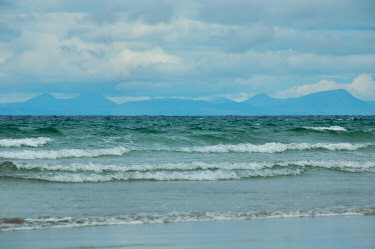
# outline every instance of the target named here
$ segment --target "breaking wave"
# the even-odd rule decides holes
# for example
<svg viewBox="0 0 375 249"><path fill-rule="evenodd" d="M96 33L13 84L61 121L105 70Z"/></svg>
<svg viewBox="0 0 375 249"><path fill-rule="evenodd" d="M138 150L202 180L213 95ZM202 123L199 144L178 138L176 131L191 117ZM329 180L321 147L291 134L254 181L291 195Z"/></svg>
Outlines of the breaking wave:
<svg viewBox="0 0 375 249"><path fill-rule="evenodd" d="M120 146L112 148L87 150L81 149L42 150L29 150L7 151L0 151L0 158L9 159L25 159L29 160L36 159L48 159L69 158L88 157L111 156L121 156L126 153L133 151L151 151L158 152L162 151L171 152L198 153L226 153L230 152L245 153L279 153L291 150L298 150L302 151L307 150L328 150L332 151L349 150L353 151L371 146L373 145L370 143L358 143L354 144L348 143L318 143L314 144L304 143L297 143L285 144L272 142L261 145L256 145L248 143L236 144L221 144L205 146L182 147L178 148L127 148ZM7 141L1 140L5 144L13 143L14 146L28 143L30 146L45 143L47 143L51 139L43 138L39 140L25 141Z"/></svg>
<svg viewBox="0 0 375 249"><path fill-rule="evenodd" d="M305 167L332 169L348 172L373 172L375 169L375 161L344 161L330 160L326 161L306 160L301 161L285 162L263 162L233 163L229 162L211 163L202 162L180 163L149 164L129 165L111 165L88 163L74 163L66 165L56 164L35 164L29 163L16 165L8 161L0 163L0 169L6 167L22 171L50 171L54 172L58 171L65 172L81 172L104 173L131 172L137 172L158 171L162 170L169 171L177 171L222 170L230 171L241 170L258 170L271 169L277 167L289 167L293 168L298 167L304 168Z"/></svg>
<svg viewBox="0 0 375 249"><path fill-rule="evenodd" d="M0 147L19 147L23 146L34 147L38 147L42 145L44 145L53 140L47 137L39 137L37 138L32 138L12 139L0 139Z"/></svg>
<svg viewBox="0 0 375 249"><path fill-rule="evenodd" d="M75 163L66 165L32 164L24 164L16 165L8 161L0 164L0 176L10 178L47 181L49 182L72 183L98 182L143 180L154 181L206 181L229 180L238 180L257 177L295 176L300 175L310 168L320 168L330 170L335 170L343 172L354 173L366 172L375 173L375 162L369 161L362 162L358 161L306 161L284 162L266 162L232 163L228 162L214 163L197 162L187 163L147 164L131 165L106 165L87 163L89 164Z"/></svg>
<svg viewBox="0 0 375 249"><path fill-rule="evenodd" d="M339 126L331 126L329 127L303 127L306 129L314 130L318 131L322 131L326 130L331 131L338 131L347 132L347 129L343 127Z"/></svg>
<svg viewBox="0 0 375 249"><path fill-rule="evenodd" d="M235 180L244 179L252 177L270 177L277 176L298 175L302 173L301 169L287 169L257 170L246 170L239 172L221 170L209 171L211 170L189 171L167 171L145 172L121 172L106 174L84 173L75 173L61 172L55 173L47 172L49 173L25 174L16 174L6 175L6 177L21 179L36 180L46 181L50 182L71 183L99 182L120 181L133 181L138 180L161 181L205 181L228 180Z"/></svg>
<svg viewBox="0 0 375 249"><path fill-rule="evenodd" d="M75 158L84 157L88 157L111 156L120 156L129 151L129 149L122 147L114 147L116 148L102 149L85 150L81 149L72 149L50 150L33 150L11 151L0 151L0 158L9 159L49 159L68 158L77 157Z"/></svg>
<svg viewBox="0 0 375 249"><path fill-rule="evenodd" d="M309 150L322 149L334 151L343 150L356 150L364 148L371 146L371 143L359 143L355 144L347 143L318 143L314 144L304 143L297 143L285 144L272 142L261 145L257 145L246 143L239 144L235 145L228 145L222 144L210 146L202 146L188 147L179 149L179 151L184 152L216 153L238 152L259 153L280 153L289 150Z"/></svg>
<svg viewBox="0 0 375 249"><path fill-rule="evenodd" d="M363 209L343 209L321 210L306 210L258 212L253 211L235 212L184 212L156 213L140 213L109 217L91 217L83 218L61 217L20 218L6 218L0 219L0 231L7 231L30 230L39 229L62 228L97 226L120 225L154 224L157 223L179 223L194 222L217 221L253 220L262 219L298 218L307 217L338 216L352 216L375 215L375 208L371 207Z"/></svg>

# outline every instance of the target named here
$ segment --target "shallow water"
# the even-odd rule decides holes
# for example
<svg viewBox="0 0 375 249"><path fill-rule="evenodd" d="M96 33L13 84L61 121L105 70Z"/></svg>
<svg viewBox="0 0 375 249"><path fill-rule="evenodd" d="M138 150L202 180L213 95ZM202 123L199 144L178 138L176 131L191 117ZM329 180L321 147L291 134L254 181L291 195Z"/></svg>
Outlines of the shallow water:
<svg viewBox="0 0 375 249"><path fill-rule="evenodd" d="M244 221L200 222L158 224L111 226L95 226L64 229L31 230L0 233L0 248L13 249L23 248L34 249L53 248L57 249L96 248L140 248L144 249L149 248L254 248L270 249L277 248L295 249L304 248L310 249L321 248L329 248L350 249L354 248L373 249L375 245L375 216L351 216L349 217L311 217L296 219L269 219Z"/></svg>
<svg viewBox="0 0 375 249"><path fill-rule="evenodd" d="M124 224L165 223L200 221L259 219L289 217L375 215L375 120L374 116L270 117L16 117L2 116L0 122L0 231L48 228Z"/></svg>

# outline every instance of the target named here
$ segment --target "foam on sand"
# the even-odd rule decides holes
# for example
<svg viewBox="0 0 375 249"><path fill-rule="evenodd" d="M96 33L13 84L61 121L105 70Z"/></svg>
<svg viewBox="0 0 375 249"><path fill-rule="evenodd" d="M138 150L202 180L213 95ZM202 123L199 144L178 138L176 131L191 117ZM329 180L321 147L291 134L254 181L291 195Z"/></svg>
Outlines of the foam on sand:
<svg viewBox="0 0 375 249"><path fill-rule="evenodd" d="M255 212L257 211L221 212L180 212L158 213L140 213L109 217L89 217L83 218L61 217L20 218L0 219L0 231L13 231L37 229L60 228L94 226L125 225L150 224L159 223L182 223L191 222L214 221L252 220L265 219L296 218L306 217L351 216L374 215L375 210L372 206L366 209L358 209L352 208L344 209L340 208L336 209L318 210L305 210L283 211Z"/></svg>

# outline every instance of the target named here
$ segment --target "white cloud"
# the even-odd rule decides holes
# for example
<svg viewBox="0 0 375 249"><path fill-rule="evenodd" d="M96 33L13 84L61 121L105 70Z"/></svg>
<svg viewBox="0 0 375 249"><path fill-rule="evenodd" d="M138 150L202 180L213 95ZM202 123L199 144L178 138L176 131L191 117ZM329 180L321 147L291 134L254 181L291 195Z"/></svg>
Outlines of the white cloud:
<svg viewBox="0 0 375 249"><path fill-rule="evenodd" d="M127 102L136 101L140 101L149 100L150 98L151 97L139 96L141 97L128 96L125 96L121 97L106 97L110 100L118 104L121 104Z"/></svg>
<svg viewBox="0 0 375 249"><path fill-rule="evenodd" d="M356 97L363 100L375 100L375 82L371 76L367 74L360 74L350 83L344 84L333 81L323 80L318 82L318 83L300 86L291 88L285 91L280 92L274 96L284 98L297 97L317 92L324 91L342 89L346 90Z"/></svg>
<svg viewBox="0 0 375 249"><path fill-rule="evenodd" d="M153 64L157 64L161 63L166 64L178 64L181 60L179 57L172 55L167 54L163 49L159 48L154 48L156 49L141 51L134 51L127 49L123 50L119 55L111 60L112 65L116 71L124 75L129 75L130 71L139 67L147 67Z"/></svg>
<svg viewBox="0 0 375 249"><path fill-rule="evenodd" d="M80 95L81 94L67 93L49 93L53 96L59 99L69 99L74 98Z"/></svg>
<svg viewBox="0 0 375 249"><path fill-rule="evenodd" d="M348 85L347 90L355 96L361 99L368 100L375 100L375 82L371 76L367 74L362 74L358 76L358 77L354 79L352 83Z"/></svg>
<svg viewBox="0 0 375 249"><path fill-rule="evenodd" d="M9 93L0 93L0 104L9 103L23 102L41 94L42 93L31 93L15 92L11 92Z"/></svg>
<svg viewBox="0 0 375 249"><path fill-rule="evenodd" d="M1 43L0 45L0 64L5 62L7 59L12 57L12 53L10 53L10 52L6 50L5 46L1 46Z"/></svg>
<svg viewBox="0 0 375 249"><path fill-rule="evenodd" d="M116 91L136 96L179 96L183 94L192 97L221 95L240 100L258 92L272 94L296 86L278 95L295 96L311 91L312 85L297 87L298 85L317 82L321 79L327 79L316 84L316 89L323 90L342 88L363 99L372 99L371 81L362 76L349 84L340 84L320 75L337 75L349 80L362 73L374 73L375 58L374 33L371 28L373 0L356 3L345 1L338 8L336 2L327 4L323 1L309 1L301 3L295 0L289 0L285 3L247 0L224 1L174 1L168 0L143 2L115 0L109 3L101 1L85 1L73 5L73 0L54 0L46 2L37 0L32 6L26 1L18 2L0 10L0 85L7 87L6 91L27 91L25 85L33 91L60 92L80 92L86 83L101 84L100 91L117 97ZM335 27L351 27L349 30ZM67 88L77 86L77 90ZM321 12L321 6L327 7ZM334 16L327 14L334 11Z"/></svg>
<svg viewBox="0 0 375 249"><path fill-rule="evenodd" d="M151 90L149 89L155 90L156 88L161 89L172 88L173 86L174 85L170 82L162 82L142 81L129 81L127 82L123 82L116 85L116 90L124 90L126 91L138 89L139 90Z"/></svg>
<svg viewBox="0 0 375 249"><path fill-rule="evenodd" d="M237 102L241 102L250 98L254 96L254 94L250 94L243 92L239 92L241 93L232 94L228 94L220 95L220 97L223 97Z"/></svg>

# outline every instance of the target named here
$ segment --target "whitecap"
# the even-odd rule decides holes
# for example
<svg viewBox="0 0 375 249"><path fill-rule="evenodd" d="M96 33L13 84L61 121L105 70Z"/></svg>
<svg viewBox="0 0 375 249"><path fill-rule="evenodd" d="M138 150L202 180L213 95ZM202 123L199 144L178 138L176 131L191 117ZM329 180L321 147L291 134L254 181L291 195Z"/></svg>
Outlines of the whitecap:
<svg viewBox="0 0 375 249"><path fill-rule="evenodd" d="M271 176L300 174L301 172L292 170L302 170L306 167L313 167L338 170L348 172L375 172L375 161L369 161L328 160L323 161L310 160L302 160L298 161L255 162L225 162L209 163L196 161L192 162L169 163L153 164L146 163L129 165L120 165L84 163L59 164L43 163L20 163L13 166L21 171L34 170L44 172L61 172L66 173L69 177L69 173L87 173L82 179L75 180L75 182L90 181L107 181L115 179L121 180L130 180L134 179L141 180L207 180L234 179L258 176ZM117 173L128 173L127 178L122 175L117 175ZM93 178L88 176L87 174L93 174ZM155 172L161 172L161 174L155 174ZM95 178L95 173L99 178ZM168 173L165 177L166 171Z"/></svg>
<svg viewBox="0 0 375 249"><path fill-rule="evenodd" d="M39 137L37 138L32 138L12 139L0 139L0 147L19 147L23 146L34 147L39 147L40 145L44 145L49 142L53 140L52 139L47 137Z"/></svg>
<svg viewBox="0 0 375 249"><path fill-rule="evenodd" d="M347 129L343 127L339 126L332 126L328 127L305 127L303 128L308 129L320 131L326 130L333 131L338 131L347 132Z"/></svg>
<svg viewBox="0 0 375 249"><path fill-rule="evenodd" d="M238 144L234 145L222 144L207 146L200 146L188 147L177 149L177 151L192 153L192 152L205 153L225 153L232 152L265 153L278 153L283 152L289 150L302 150L323 149L335 151L338 150L356 150L370 146L372 144L366 143L351 144L349 143L318 143L314 144L304 143L297 143L285 144L273 142L261 145L257 145L246 143Z"/></svg>
<svg viewBox="0 0 375 249"><path fill-rule="evenodd" d="M20 170L29 170L52 171L77 172L92 172L96 173L111 172L128 172L137 171L139 172L165 170L173 171L194 170L219 170L217 169L226 170L258 170L266 168L272 168L275 163L267 162L260 162L238 163L225 162L217 163L208 163L195 161L197 162L185 163L186 162L176 163L148 164L148 163L129 165L112 165L88 163L76 163L61 165L63 164L53 164L31 163L17 164L15 167Z"/></svg>
<svg viewBox="0 0 375 249"><path fill-rule="evenodd" d="M81 157L88 157L111 156L120 156L129 151L129 149L122 147L113 147L115 148L101 149L86 150L80 149L72 149L50 150L33 150L11 151L0 151L0 158L13 159L26 159L30 160L35 159L51 159Z"/></svg>
<svg viewBox="0 0 375 249"><path fill-rule="evenodd" d="M144 213L138 213L107 217L85 217L81 218L63 217L51 217L29 218L18 218L23 221L19 223L7 223L5 219L0 219L0 231L13 231L39 229L80 227L95 226L124 225L150 224L165 223L207 222L208 221L224 221L249 220L291 218L314 217L339 216L352 216L373 215L375 211L373 207L363 209L351 208L343 209L345 208L314 210L270 211L234 211L212 212L192 212Z"/></svg>

